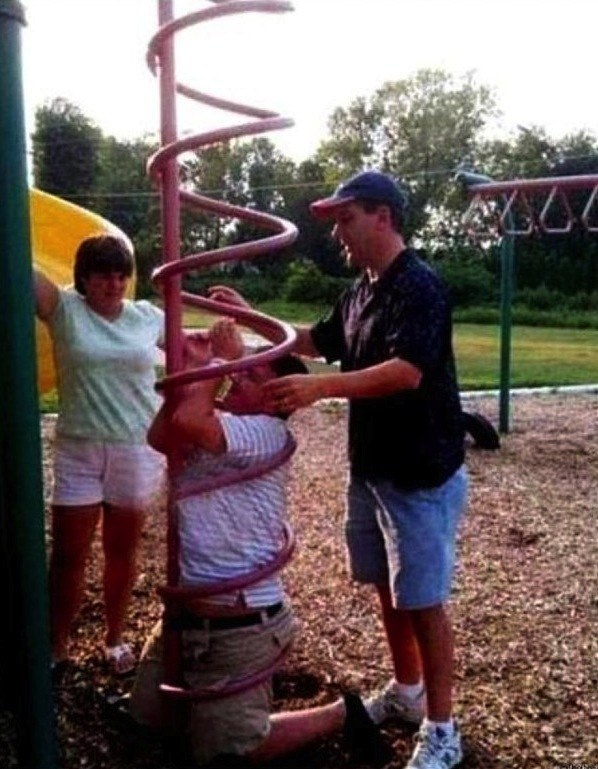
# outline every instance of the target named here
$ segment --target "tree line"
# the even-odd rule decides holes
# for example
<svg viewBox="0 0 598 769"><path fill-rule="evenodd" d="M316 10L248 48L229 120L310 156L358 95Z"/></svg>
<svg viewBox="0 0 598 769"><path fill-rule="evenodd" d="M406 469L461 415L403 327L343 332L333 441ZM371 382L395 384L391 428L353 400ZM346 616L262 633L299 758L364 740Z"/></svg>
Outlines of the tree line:
<svg viewBox="0 0 598 769"><path fill-rule="evenodd" d="M598 173L598 140L592 133L581 131L555 139L539 126L519 127L514 135L492 139L490 132L499 113L492 89L476 82L471 72L459 77L440 70L423 69L404 79L385 83L373 93L334 110L329 119L328 132L311 158L295 163L265 137L233 141L190 153L180 160L181 181L186 189L290 219L299 227L299 238L286 253L221 268L230 282L240 282L255 301L284 296L295 301L330 302L349 275L327 224L316 221L309 215L309 203L331 192L340 180L366 167L376 167L401 179L409 194L408 235L425 257L436 264L450 284L457 307L492 306L498 299L500 264L498 239L473 237L462 222L467 200L464 190L454 182L455 170L464 166L498 180ZM37 187L86 207L112 221L130 236L136 247L140 294L151 294L150 274L161 261L160 200L145 171L147 159L158 147L148 135L126 142L105 135L77 106L59 97L37 108L32 138L34 183ZM598 243L577 224L566 234L517 238L515 254L517 297L536 309L598 310ZM181 253L196 253L265 236L247 222L222 220L211 215L183 213ZM212 275L197 272L185 279L190 289L199 290L214 279ZM585 201L572 196L571 207L579 215ZM552 216L562 217L557 200ZM598 225L598 202L593 217Z"/></svg>

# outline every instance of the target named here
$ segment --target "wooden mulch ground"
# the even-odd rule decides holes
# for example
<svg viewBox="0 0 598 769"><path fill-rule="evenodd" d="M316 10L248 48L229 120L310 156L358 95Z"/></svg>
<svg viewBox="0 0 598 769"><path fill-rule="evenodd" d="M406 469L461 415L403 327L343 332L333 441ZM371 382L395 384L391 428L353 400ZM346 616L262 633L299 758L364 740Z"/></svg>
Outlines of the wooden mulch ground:
<svg viewBox="0 0 598 769"><path fill-rule="evenodd" d="M452 606L457 644L456 713L465 739L464 769L598 768L598 394L515 396L512 402L513 429L496 452L468 447L468 465L471 477L471 500L460 536L460 561ZM371 589L350 584L346 573L343 542L346 410L334 403L317 405L293 417L292 426L300 444L294 462L291 509L300 549L284 576L302 626L300 639L276 681L276 709L299 708L332 701L343 687L354 687L365 693L386 683L391 668ZM172 765L158 740L120 734L105 718L100 694L118 689L101 664L102 612L100 585L101 552L97 544L90 569L87 595L73 643L73 663L55 697L62 769L166 769ZM164 580L164 510L158 505L145 532L141 573L136 586L130 636L139 651L144 635L161 612L154 588ZM351 765L338 740L329 740L275 766L286 769L342 769ZM385 731L396 747L392 769L401 769L411 751L413 729L394 725ZM0 768L16 767L10 717L0 715ZM496 425L498 405L493 397L465 402L466 410L483 412ZM49 481L52 423L44 420L46 471Z"/></svg>

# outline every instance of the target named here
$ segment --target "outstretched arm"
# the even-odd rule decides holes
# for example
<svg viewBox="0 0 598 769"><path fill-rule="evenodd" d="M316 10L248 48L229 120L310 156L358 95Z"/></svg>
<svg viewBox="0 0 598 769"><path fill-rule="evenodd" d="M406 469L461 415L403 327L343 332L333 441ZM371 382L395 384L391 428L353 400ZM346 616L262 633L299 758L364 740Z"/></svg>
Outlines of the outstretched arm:
<svg viewBox="0 0 598 769"><path fill-rule="evenodd" d="M222 380L219 378L200 381L194 386L191 395L183 399L175 410L172 419L172 427L175 434L181 442L196 447L201 448L213 454L222 454L226 448L226 443L223 428L214 408L214 401Z"/></svg>
<svg viewBox="0 0 598 769"><path fill-rule="evenodd" d="M191 392L193 385L189 385L167 397L150 425L147 435L147 440L150 446L161 453L168 454L176 450L184 450L180 436L176 434L173 419L177 406L185 395ZM183 360L186 368L200 367L206 364L211 356L211 343L208 332L202 331L184 333L182 341L183 347Z"/></svg>
<svg viewBox="0 0 598 769"><path fill-rule="evenodd" d="M421 371L410 363L398 358L358 371L311 375L289 376L271 380L263 386L272 407L291 410L307 406L322 398L373 398L386 396L401 390L418 389L421 379Z"/></svg>
<svg viewBox="0 0 598 769"><path fill-rule="evenodd" d="M223 453L226 449L226 442L223 429L214 407L216 397L222 383L222 377L213 377L186 386L180 395L179 400L172 405L164 404L154 420L148 433L148 441L156 450L167 453L177 450L185 451L192 447L198 447L215 454ZM200 367L211 361L215 362L213 357L231 360L242 356L243 352L242 338L233 321L225 318L215 322L208 333L202 332L187 337L185 345L185 361L189 368Z"/></svg>
<svg viewBox="0 0 598 769"><path fill-rule="evenodd" d="M208 295L210 299L235 306L250 309L250 305L238 291L226 286L219 285L208 288ZM309 357L319 357L320 354L313 344L310 328L305 326L296 326L292 326L297 334L297 338L294 350L297 354ZM243 323L252 330L261 334L263 330L261 324L254 327L251 326L250 320L244 320Z"/></svg>
<svg viewBox="0 0 598 769"><path fill-rule="evenodd" d="M164 402L155 417L148 431L147 438L149 445L161 453L168 454L178 451L186 453L194 447L202 448L212 453L223 453L226 447L223 430L214 409L214 401L222 380L219 378L204 380L188 386L178 403Z"/></svg>

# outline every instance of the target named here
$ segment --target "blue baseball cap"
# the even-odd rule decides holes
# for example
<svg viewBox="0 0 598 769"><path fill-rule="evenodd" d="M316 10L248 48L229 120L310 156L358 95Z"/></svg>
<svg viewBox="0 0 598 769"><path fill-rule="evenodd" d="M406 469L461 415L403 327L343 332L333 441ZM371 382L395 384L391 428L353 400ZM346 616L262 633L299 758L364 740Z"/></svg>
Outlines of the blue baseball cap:
<svg viewBox="0 0 598 769"><path fill-rule="evenodd" d="M316 201L310 204L310 211L317 218L323 219L333 216L339 208L351 202L362 200L371 200L387 205L392 209L403 213L407 205L407 194L392 177L378 171L370 170L355 175L339 185L332 196L327 198Z"/></svg>

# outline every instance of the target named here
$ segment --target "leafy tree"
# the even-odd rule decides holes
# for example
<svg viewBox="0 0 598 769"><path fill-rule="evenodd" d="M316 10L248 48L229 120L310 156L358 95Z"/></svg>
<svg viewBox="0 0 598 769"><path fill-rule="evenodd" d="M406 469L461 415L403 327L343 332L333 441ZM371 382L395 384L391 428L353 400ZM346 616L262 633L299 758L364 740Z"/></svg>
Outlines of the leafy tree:
<svg viewBox="0 0 598 769"><path fill-rule="evenodd" d="M594 175L598 174L598 138L587 130L572 134L568 134L556 143L556 157L551 166L550 175L558 176L579 175L589 174Z"/></svg>
<svg viewBox="0 0 598 769"><path fill-rule="evenodd" d="M298 239L287 253L267 256L245 263L220 265L189 277L198 287L224 271L226 280L247 280L261 299L284 286L294 295L333 293L339 286L326 276L345 278L350 274L331 234L330 223L315 220L308 209L311 201L331 193L341 179L372 165L405 180L411 201L407 235L417 232L429 253L451 284L459 304L494 301L500 267L497 237L472 238L462 220L467 201L462 189L452 182L453 171L464 162L497 180L598 173L598 144L594 135L583 131L554 140L541 126L520 127L511 137L488 139L486 129L497 111L491 89L475 83L470 73L458 78L442 71L425 69L403 80L385 83L370 96L362 96L332 112L329 123L330 134L311 158L298 165L283 155L267 137L236 141L205 148L184 158L181 164L182 186L189 190L290 219L299 227ZM106 136L75 106L60 98L38 109L33 139L35 184L100 213L126 231L136 245L141 292L148 291L147 277L161 259L160 202L145 173L146 160L156 147L145 138L124 142ZM571 233L517 239L515 264L517 286L532 301L547 304L553 297L577 295L579 306L591 306L598 281L598 242L576 225ZM182 209L181 254L197 253L265 237L269 233L245 221ZM587 201L587 193L572 193L568 198L578 219ZM563 218L563 205L558 200L549 213L556 223ZM598 226L598 205L596 201L590 216L592 225ZM544 203L539 195L530 201L537 213Z"/></svg>
<svg viewBox="0 0 598 769"><path fill-rule="evenodd" d="M590 294L598 285L598 242L595 233L588 232L582 224L582 216L590 199L592 188L577 191L571 190L566 197L575 220L570 233L560 236L543 235L542 240L546 251L550 258L558 263L558 267L548 279L546 285L570 295L575 294ZM562 137L556 146L556 157L550 169L549 176L575 176L590 175L598 178L598 140L593 134L584 131ZM595 200L588 213L588 226L598 228L598 205ZM563 212L559 214L562 221Z"/></svg>
<svg viewBox="0 0 598 769"><path fill-rule="evenodd" d="M99 148L102 132L81 111L77 106L62 98L57 98L36 109L35 118L35 127L32 137L34 183L40 188L50 193L60 196L84 195L95 188L99 167Z"/></svg>
<svg viewBox="0 0 598 769"><path fill-rule="evenodd" d="M570 233L544 232L539 230L531 237L516 238L515 266L517 287L521 290L545 290L545 297L554 297L557 291L567 295L590 291L598 282L598 250L595 237L584 232L579 220L589 197L589 191L581 192L570 191L566 197L576 221ZM595 136L585 131L566 136L559 140L553 139L539 125L528 128L520 127L514 139L489 142L480 148L478 158L481 167L493 178L504 180L591 174L598 174L598 149ZM548 211L546 221L553 228L563 227L569 215L562 200L556 196ZM537 219L547 202L548 192L534 194L530 192L525 196ZM598 214L594 220L598 224Z"/></svg>
<svg viewBox="0 0 598 769"><path fill-rule="evenodd" d="M339 245L332 239L330 222L316 220L309 211L310 203L330 193L332 189L326 179L326 168L314 158L301 163L297 168L295 175L295 184L289 189L283 191L286 203L285 208L289 219L295 223L299 233L293 250L298 259L310 259L324 275L343 276L348 274L345 262L340 253Z"/></svg>
<svg viewBox="0 0 598 769"><path fill-rule="evenodd" d="M161 261L160 203L158 194L147 174L146 168L147 160L157 148L156 143L142 138L129 141L121 141L111 137L104 137L100 143L99 168L91 208L123 230L131 238L135 247L138 284L137 289L139 294L145 295L152 292L149 280L153 270Z"/></svg>
<svg viewBox="0 0 598 769"><path fill-rule="evenodd" d="M372 166L408 180L411 197L410 229L419 230L429 218L434 207L443 204L450 205L454 190L447 182L453 170L462 159L473 155L488 120L496 114L495 101L490 89L475 84L471 73L459 78L440 70L422 69L410 78L386 83L370 97L356 99L348 107L335 110L329 122L331 138L322 143L318 151L318 159L326 166L329 176L345 176L364 167ZM439 174L439 169L447 172Z"/></svg>
<svg viewBox="0 0 598 769"><path fill-rule="evenodd" d="M248 142L238 143L236 147L236 162L232 168L233 180L237 190L236 200L243 205L256 210L284 217L288 215L284 193L294 181L294 164L280 152L268 138L257 138ZM232 239L233 242L246 242L262 238L270 233L243 220L238 220ZM260 271L266 268L275 272L283 272L289 255L288 251L285 255L275 254L262 257L254 263Z"/></svg>
<svg viewBox="0 0 598 769"><path fill-rule="evenodd" d="M312 261L297 259L290 264L284 290L285 298L290 301L309 302L332 305L350 282L348 279L334 278L323 274Z"/></svg>
<svg viewBox="0 0 598 769"><path fill-rule="evenodd" d="M384 167L383 158L384 153L380 146L383 139L384 106L380 90L370 97L358 97L347 108L339 107L334 110L328 122L330 137L322 142L317 152L316 160L326 169L326 180L333 186L343 179L357 172L364 166Z"/></svg>
<svg viewBox="0 0 598 769"><path fill-rule="evenodd" d="M229 173L232 155L231 142L205 148L186 159L181 168L181 177L184 188L199 195L217 199L226 199ZM187 209L183 215L182 226L182 238L184 246L184 253L196 253L216 249L224 245L226 232L229 226L228 220L197 210Z"/></svg>
<svg viewBox="0 0 598 769"><path fill-rule="evenodd" d="M287 200L285 196L294 183L294 164L279 151L269 139L261 137L247 141L237 141L201 150L185 163L183 174L185 184L190 190L245 207L280 216L287 215ZM189 217L185 231L187 237L191 236L195 251L199 252L229 244L243 243L263 238L272 233L241 219L223 219L210 214L200 213ZM275 272L283 267L286 261L279 254L260 258L249 264L238 263L231 267L235 274L267 270Z"/></svg>
<svg viewBox="0 0 598 769"><path fill-rule="evenodd" d="M473 258L466 252L459 254L459 258L444 259L435 261L439 271L449 287L452 300L455 306L460 307L485 305L494 303L498 300L499 290L497 277L486 267L480 259Z"/></svg>
<svg viewBox="0 0 598 769"><path fill-rule="evenodd" d="M480 142L474 154L474 162L477 168L483 169L483 173L494 179L501 180L521 178L536 178L547 176L551 166L558 154L558 147L555 141L549 137L544 129L538 126L525 127L519 126L516 135L512 137L488 140L484 142Z"/></svg>
<svg viewBox="0 0 598 769"><path fill-rule="evenodd" d="M157 148L156 144L143 139L128 141L120 141L113 137L106 137L100 142L99 161L99 171L94 189L96 199L94 207L100 214L114 223L134 239L148 226L148 219L151 215L153 226L157 223L155 212L158 211L158 195L149 178L146 169L147 160Z"/></svg>

